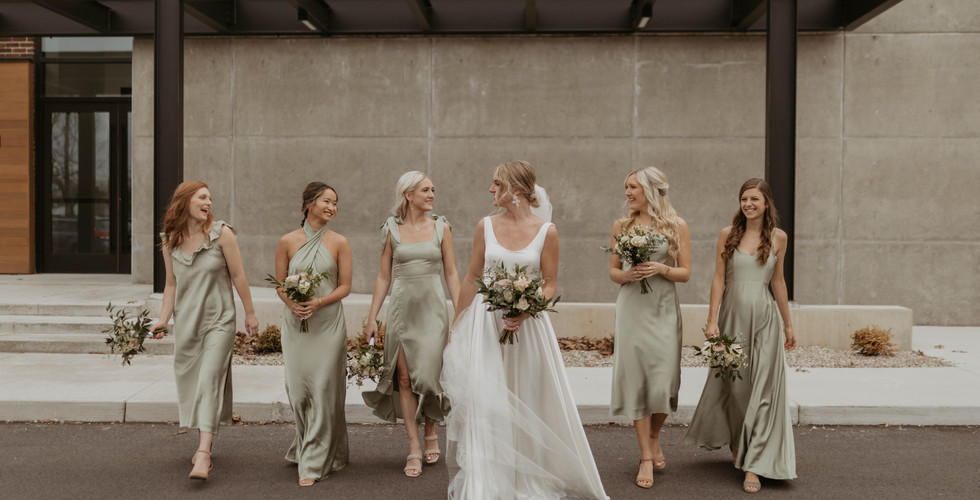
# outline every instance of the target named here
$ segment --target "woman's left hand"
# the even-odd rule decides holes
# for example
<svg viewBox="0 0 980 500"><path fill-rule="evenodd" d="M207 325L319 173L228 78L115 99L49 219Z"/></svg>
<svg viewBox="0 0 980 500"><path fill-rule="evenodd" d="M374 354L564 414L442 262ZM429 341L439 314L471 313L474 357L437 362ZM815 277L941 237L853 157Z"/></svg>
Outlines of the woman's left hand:
<svg viewBox="0 0 980 500"><path fill-rule="evenodd" d="M518 331L520 327L525 320L531 316L526 313L516 317L507 317L503 318L506 330L514 331L514 332Z"/></svg>
<svg viewBox="0 0 980 500"><path fill-rule="evenodd" d="M797 342L792 328L784 328L785 339L784 348L785 351L792 351L796 346Z"/></svg>
<svg viewBox="0 0 980 500"><path fill-rule="evenodd" d="M305 302L300 302L299 305L303 307L304 311L306 311L305 317L301 319L307 319L312 316L313 313L321 307L320 302L321 302L319 297L315 297L310 300Z"/></svg>
<svg viewBox="0 0 980 500"><path fill-rule="evenodd" d="M258 321L256 316L253 312L253 314L246 314L245 322L245 326L246 332L250 334L257 335L259 331Z"/></svg>

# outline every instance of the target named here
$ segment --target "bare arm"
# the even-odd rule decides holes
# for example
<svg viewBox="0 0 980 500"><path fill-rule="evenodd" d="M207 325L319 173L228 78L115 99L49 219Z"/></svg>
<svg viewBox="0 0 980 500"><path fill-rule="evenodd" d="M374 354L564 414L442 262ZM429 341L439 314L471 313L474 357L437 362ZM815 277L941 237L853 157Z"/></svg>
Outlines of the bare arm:
<svg viewBox="0 0 980 500"><path fill-rule="evenodd" d="M776 261L771 281L771 285L774 297L784 325L785 340L784 349L788 351L793 350L796 346L796 339L794 334L788 301L788 295L784 273L783 263L788 241L788 237L784 231L777 229L774 232L774 244L776 248Z"/></svg>
<svg viewBox="0 0 980 500"><path fill-rule="evenodd" d="M691 249L689 228L686 222L682 219L678 219L678 255L674 267L659 263L654 266L654 274L660 274L669 281L684 283L690 279L691 271Z"/></svg>
<svg viewBox="0 0 980 500"><path fill-rule="evenodd" d="M484 237L484 221L482 218L477 225L474 234L470 264L466 274L463 278L460 288L457 303L461 305L456 309L453 320L453 325L463 309L471 303L476 295L477 289L474 280L483 280L485 244Z"/></svg>
<svg viewBox="0 0 980 500"><path fill-rule="evenodd" d="M332 292L325 296L312 299L308 304L313 305L317 309L332 304L341 300L349 295L351 290L352 276L352 252L349 243L346 238L341 236L337 255L333 255L338 267L338 283L336 288Z"/></svg>
<svg viewBox="0 0 980 500"><path fill-rule="evenodd" d="M642 279L636 272L631 272L623 269L622 263L619 255L612 253L609 256L609 276L612 281L617 284L622 285ZM610 241L610 248L614 248L617 243L615 237L623 231L622 221L618 219L613 223Z"/></svg>
<svg viewBox="0 0 980 500"><path fill-rule="evenodd" d="M718 311L725 285L726 262L722 255L725 247L725 243L731 231L731 227L726 227L720 232L716 248L716 263L715 272L712 281L710 293L708 317L705 332L705 336L709 338L720 334L720 330L717 323Z"/></svg>
<svg viewBox="0 0 980 500"><path fill-rule="evenodd" d="M454 311L459 309L459 304L458 300L460 289L460 280L455 265L454 250L450 226L446 225L442 241L441 247L443 259L443 265L446 283L453 303Z"/></svg>
<svg viewBox="0 0 980 500"><path fill-rule="evenodd" d="M386 240L384 248L380 258L379 271L377 275L373 291L371 304L365 327L366 327L366 335L370 338L376 336L378 331L377 318L385 298L390 288L391 281L392 259L392 253L390 233Z"/></svg>
<svg viewBox="0 0 980 500"><path fill-rule="evenodd" d="M293 233L289 233L281 238L277 245L275 256L275 278L281 283L288 275L288 266L290 258L290 235ZM277 296L284 302L294 316L301 319L308 318L312 311L289 298L283 291L277 289Z"/></svg>
<svg viewBox="0 0 980 500"><path fill-rule="evenodd" d="M251 297L249 285L244 271L237 241L232 230L228 226L223 226L218 238L230 277L242 301L246 316L245 323L246 331L251 334L258 334L258 323Z"/></svg>
<svg viewBox="0 0 980 500"><path fill-rule="evenodd" d="M175 295L177 283L173 270L170 252L167 247L162 247L163 259L165 265L166 279L161 308L161 312L159 318L155 324L151 326L150 331L154 332L165 329L174 311L175 301ZM152 336L156 339L160 339L164 337L164 333L162 332Z"/></svg>

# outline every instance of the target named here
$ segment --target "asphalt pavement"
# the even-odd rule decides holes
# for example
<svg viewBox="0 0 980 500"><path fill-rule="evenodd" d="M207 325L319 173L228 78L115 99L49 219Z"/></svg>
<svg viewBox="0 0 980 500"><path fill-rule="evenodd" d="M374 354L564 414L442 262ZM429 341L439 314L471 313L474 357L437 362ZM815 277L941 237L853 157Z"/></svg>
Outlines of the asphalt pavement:
<svg viewBox="0 0 980 500"><path fill-rule="evenodd" d="M117 424L0 423L0 499L72 498L145 499L196 498L221 499L252 499L321 497L344 499L445 499L450 473L444 460L433 466L425 466L421 478L411 479L402 476L406 446L403 427L392 425L350 425L350 465L310 488L298 487L296 468L282 458L295 432L290 424L238 425L221 428L214 447L214 468L207 482L187 480L191 467L189 459L197 444L196 431L182 432L177 426L164 424ZM980 427L836 426L796 426L795 430L798 479L790 481L763 481L762 491L751 498L881 498L890 500L933 498L978 498L980 477L977 472ZM607 494L614 499L673 498L748 498L741 490L742 474L732 467L729 452L722 450L709 452L681 444L686 426L667 426L662 435L668 468L655 476L655 485L648 491L634 486L638 453L633 429L625 425L585 426Z"/></svg>

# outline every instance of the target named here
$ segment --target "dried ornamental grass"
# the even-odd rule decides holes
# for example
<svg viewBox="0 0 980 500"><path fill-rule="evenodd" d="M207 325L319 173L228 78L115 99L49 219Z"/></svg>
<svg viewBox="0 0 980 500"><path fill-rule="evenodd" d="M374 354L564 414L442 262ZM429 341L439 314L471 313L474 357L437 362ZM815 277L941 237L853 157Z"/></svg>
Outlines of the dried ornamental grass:
<svg viewBox="0 0 980 500"><path fill-rule="evenodd" d="M366 331L367 317L362 318L362 329L359 334L352 338L348 338L347 343L348 352L363 347L369 346L369 340ZM378 349L383 349L386 329L386 324L376 319L376 324L378 325L377 334L374 347Z"/></svg>
<svg viewBox="0 0 980 500"><path fill-rule="evenodd" d="M274 325L267 325L265 329L260 332L253 343L253 351L257 354L262 354L282 352L281 337L281 331L279 327Z"/></svg>
<svg viewBox="0 0 980 500"><path fill-rule="evenodd" d="M852 348L862 354L868 356L877 356L882 354L892 356L896 350L896 346L891 341L892 336L891 329L882 329L875 325L856 330L852 335Z"/></svg>

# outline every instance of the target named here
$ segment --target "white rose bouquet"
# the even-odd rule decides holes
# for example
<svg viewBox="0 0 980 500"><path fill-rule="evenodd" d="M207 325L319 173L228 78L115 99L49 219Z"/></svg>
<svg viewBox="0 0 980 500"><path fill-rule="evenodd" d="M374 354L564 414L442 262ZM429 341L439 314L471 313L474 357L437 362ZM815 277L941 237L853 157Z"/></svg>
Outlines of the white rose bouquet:
<svg viewBox="0 0 980 500"><path fill-rule="evenodd" d="M616 244L612 247L600 247L603 251L618 255L623 263L632 266L648 261L659 246L667 240L663 234L655 234L638 226L634 226L615 236ZM646 294L651 291L645 277L641 282L641 294Z"/></svg>
<svg viewBox="0 0 980 500"><path fill-rule="evenodd" d="M306 302L312 299L316 295L316 291L321 281L330 278L331 274L326 272L320 273L315 273L311 266L307 270L294 275L287 276L282 282L278 281L273 275L268 274L265 280L273 284L278 291L286 294L287 297L296 302ZM309 333L308 321L304 318L301 322L300 333Z"/></svg>
<svg viewBox="0 0 980 500"><path fill-rule="evenodd" d="M116 309L110 302L106 308L112 321L112 325L102 331L108 335L105 342L109 347L111 354L118 352L122 354L122 365L130 365L132 357L139 353L144 351L143 343L146 337L151 334L149 330L152 323L149 318L149 311L144 309L135 317L129 317L124 309ZM166 333L166 329L162 329L162 333Z"/></svg>
<svg viewBox="0 0 980 500"><path fill-rule="evenodd" d="M715 378L723 377L733 382L737 379L743 379L738 369L747 365L746 358L742 345L737 338L724 335L710 337L700 346L693 346L697 355L704 356L707 364L711 369L716 369Z"/></svg>
<svg viewBox="0 0 980 500"><path fill-rule="evenodd" d="M479 293L483 295L489 311L504 310L504 317L518 317L525 313L533 317L544 311L558 312L553 307L561 298L546 299L543 289L544 279L538 272L529 272L527 266L515 265L513 272L508 271L502 263L491 268L484 270L484 280L475 280ZM512 344L518 339L515 331L503 329L499 340L501 344Z"/></svg>
<svg viewBox="0 0 980 500"><path fill-rule="evenodd" d="M352 380L358 386L362 386L365 378L375 381L380 373L383 366L383 355L381 351L374 346L373 338L368 345L359 346L347 352L347 372L348 386Z"/></svg>

